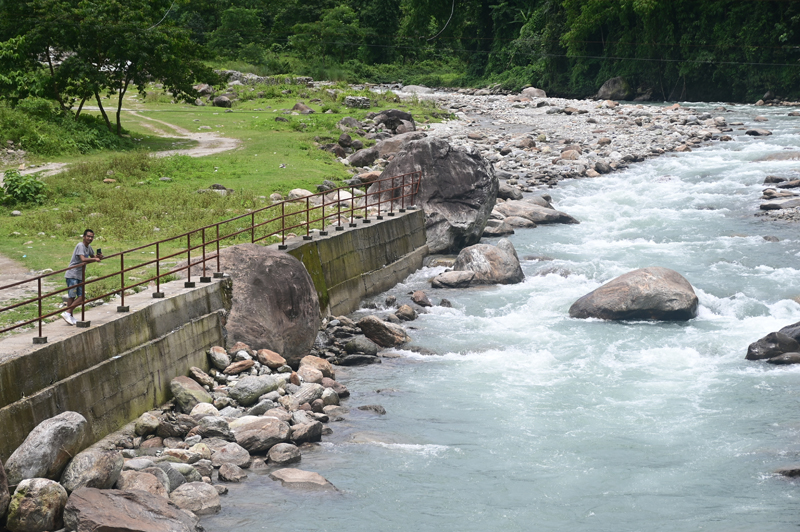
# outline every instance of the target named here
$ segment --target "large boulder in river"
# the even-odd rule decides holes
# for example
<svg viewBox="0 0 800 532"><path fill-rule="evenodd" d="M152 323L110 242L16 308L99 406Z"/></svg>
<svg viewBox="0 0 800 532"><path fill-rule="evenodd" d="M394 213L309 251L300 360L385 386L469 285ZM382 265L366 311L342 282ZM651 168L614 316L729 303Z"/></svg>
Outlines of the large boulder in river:
<svg viewBox="0 0 800 532"><path fill-rule="evenodd" d="M426 216L427 244L431 253L457 252L467 246L478 243L496 200L499 184L492 165L473 148L452 147L445 139L429 137L407 143L385 169L381 178L422 171L422 180L416 204L421 206ZM370 186L368 193L373 194L382 193L382 201L389 201L400 196L403 190L408 194L410 187L391 189L391 184L379 181Z"/></svg>
<svg viewBox="0 0 800 532"><path fill-rule="evenodd" d="M145 531L200 532L205 529L199 525L199 518L192 514L184 511L165 498L141 491L102 490L91 488L82 488L72 493L64 511L64 522L68 531Z"/></svg>
<svg viewBox="0 0 800 532"><path fill-rule="evenodd" d="M648 267L630 272L616 278L577 300L569 309L570 316L576 318L597 318L609 320L658 320L681 321L693 319L697 315L698 299L690 283L675 271L661 267Z"/></svg>
<svg viewBox="0 0 800 532"><path fill-rule="evenodd" d="M58 480L70 459L83 449L87 439L88 424L85 418L77 412L67 411L44 421L35 427L24 441L12 454L6 462L6 470L9 486L16 486L20 481L30 478L45 478L53 480Z"/></svg>
<svg viewBox="0 0 800 532"><path fill-rule="evenodd" d="M499 203L495 206L494 211L501 214L506 217L519 217L527 219L536 224L577 224L580 222L566 213L538 204L541 198L536 198L536 202L527 200L511 200Z"/></svg>
<svg viewBox="0 0 800 532"><path fill-rule="evenodd" d="M378 345L384 347L390 347L402 345L410 340L404 329L400 326L389 322L385 322L376 316L370 315L360 319L357 326L361 329L365 336Z"/></svg>
<svg viewBox="0 0 800 532"><path fill-rule="evenodd" d="M597 94L597 98L603 100L628 100L632 98L633 93L629 84L623 77L616 77L608 80L603 84Z"/></svg>
<svg viewBox="0 0 800 532"><path fill-rule="evenodd" d="M800 351L800 343L793 337L779 331L770 333L757 341L750 344L746 356L746 360L755 360L770 359L787 353Z"/></svg>
<svg viewBox="0 0 800 532"><path fill-rule="evenodd" d="M517 254L511 242L503 237L496 246L488 244L478 244L463 249L459 254L453 266L454 271L472 272L475 274L470 281L470 285L485 284L515 284L523 281L524 277Z"/></svg>
<svg viewBox="0 0 800 532"><path fill-rule="evenodd" d="M321 323L318 296L311 278L303 264L291 255L256 244L239 244L221 250L221 268L233 278L233 292L232 307L227 319L226 327L230 344L243 342L255 350L268 349L282 355L290 365L297 365L301 358L307 355L314 342Z"/></svg>

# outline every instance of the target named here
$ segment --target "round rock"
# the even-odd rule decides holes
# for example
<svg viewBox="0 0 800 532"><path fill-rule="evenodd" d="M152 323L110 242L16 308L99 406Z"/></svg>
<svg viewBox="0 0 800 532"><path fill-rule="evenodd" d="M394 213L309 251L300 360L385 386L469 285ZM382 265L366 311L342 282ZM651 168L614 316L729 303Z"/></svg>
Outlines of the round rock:
<svg viewBox="0 0 800 532"><path fill-rule="evenodd" d="M68 495L64 487L52 480L39 478L22 480L17 486L9 505L6 527L11 532L33 532L57 530L63 527L63 512L68 500Z"/></svg>
<svg viewBox="0 0 800 532"><path fill-rule="evenodd" d="M301 461L301 453L297 446L287 443L280 443L271 448L268 453L268 458L269 462L279 465L284 465Z"/></svg>

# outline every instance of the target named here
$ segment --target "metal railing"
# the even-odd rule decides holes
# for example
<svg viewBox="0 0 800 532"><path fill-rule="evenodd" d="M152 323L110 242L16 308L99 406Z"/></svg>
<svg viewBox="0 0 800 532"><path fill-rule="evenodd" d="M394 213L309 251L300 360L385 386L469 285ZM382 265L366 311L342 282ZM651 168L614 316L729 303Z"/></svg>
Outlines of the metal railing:
<svg viewBox="0 0 800 532"><path fill-rule="evenodd" d="M61 313L62 308L49 312L43 311L43 302L49 298L62 299L62 295L71 289L66 287L48 292L44 286L48 280L61 282L66 271L73 268L81 268L83 282L71 288L83 287L84 300L80 306L82 319L76 323L80 327L89 327L91 323L85 319L86 305L118 294L121 302L116 311L127 312L131 309L125 305L126 292L155 282L154 298L164 298L161 288L162 279L186 270L185 288L196 287L192 277L192 267L203 270L198 282L209 283L214 278L224 277L220 267L220 251L223 243L232 244L244 242L269 244L279 242L279 249L287 249L286 238L302 235L303 240L312 240L314 235L327 236L330 226L336 231L345 230L344 224L356 228L359 220L364 224L403 212L414 205L422 177L421 171L381 179L359 186L343 187L303 197L285 200L241 215L175 236L102 257L102 263L119 260L119 267L114 272L86 279L86 264L77 265L0 287L0 296L5 290L35 287L36 295L1 308L0 315L30 305L37 305L36 317L18 322L0 329L0 334L33 324L38 322L38 336L33 338L33 344L44 344L48 340L42 333L43 322ZM113 289L88 297L88 287L99 282L119 278ZM155 275L146 279L129 278L126 285L126 273L155 267ZM140 261L132 255L149 253L156 255L150 260ZM162 263L170 260L186 262L164 270ZM244 222L248 225L230 230L230 224L238 225Z"/></svg>

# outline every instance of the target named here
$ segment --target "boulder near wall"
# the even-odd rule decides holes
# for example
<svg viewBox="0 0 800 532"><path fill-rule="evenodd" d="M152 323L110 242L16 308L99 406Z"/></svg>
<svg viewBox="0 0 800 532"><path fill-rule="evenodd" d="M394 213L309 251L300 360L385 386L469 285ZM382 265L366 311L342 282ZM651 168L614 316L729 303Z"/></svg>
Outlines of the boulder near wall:
<svg viewBox="0 0 800 532"><path fill-rule="evenodd" d="M233 297L232 306L226 325L229 343L243 342L255 350L268 349L282 355L289 364L296 367L312 346L321 324L319 302L315 287L310 276L302 263L291 255L255 244L243 244L229 247L221 251L221 268L233 278Z"/></svg>
<svg viewBox="0 0 800 532"><path fill-rule="evenodd" d="M648 267L630 272L616 278L577 300L569 309L570 316L574 318L597 318L609 320L649 320L682 321L693 319L697 315L698 299L690 283L675 271L661 267Z"/></svg>
<svg viewBox="0 0 800 532"><path fill-rule="evenodd" d="M451 146L448 142L442 139L429 137L407 143L384 170L380 178L384 178L422 171L422 180L416 203L425 211L427 243L431 253L457 252L465 247L478 243L496 201L499 184L492 165L475 150ZM368 189L369 194L382 194L381 200L388 202L401 196L401 189L389 190L392 186L386 182L376 182Z"/></svg>

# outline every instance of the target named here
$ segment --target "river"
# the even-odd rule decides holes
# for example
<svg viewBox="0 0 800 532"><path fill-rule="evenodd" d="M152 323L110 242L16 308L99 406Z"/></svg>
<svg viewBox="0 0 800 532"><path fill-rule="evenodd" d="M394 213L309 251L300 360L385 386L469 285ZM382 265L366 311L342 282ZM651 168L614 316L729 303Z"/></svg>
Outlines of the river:
<svg viewBox="0 0 800 532"><path fill-rule="evenodd" d="M581 220L581 224L519 229L511 238L520 256L546 256L553 260L523 260L526 281L518 285L466 290L431 291L427 281L444 268L424 268L388 293L405 300L411 290L426 289L434 303L446 296L454 308L436 307L409 325L413 342L442 356L422 356L405 350L375 366L337 369L337 377L352 390L348 420L329 424L334 433L313 450L304 451L301 468L318 472L338 487L338 493L298 492L281 487L263 472L251 472L247 482L230 486L221 514L202 520L209 532L287 529L326 531L488 530L651 531L781 531L798 529L800 485L773 473L778 468L800 463L800 367L776 367L743 359L749 343L800 318L799 240L796 225L755 217L765 175L796 175L800 161L754 162L758 157L797 145L799 129L787 109L731 105L725 119L751 125L755 114L767 115L772 136L753 139L736 130L735 142L715 143L688 153L666 155L601 178L564 181L550 192L556 207ZM618 323L568 318L568 308L576 299L618 275L648 265L676 269L692 283L700 299L699 317L684 323ZM388 411L384 417L354 409L362 404L380 404ZM712 111L718 104L700 105L697 112Z"/></svg>

